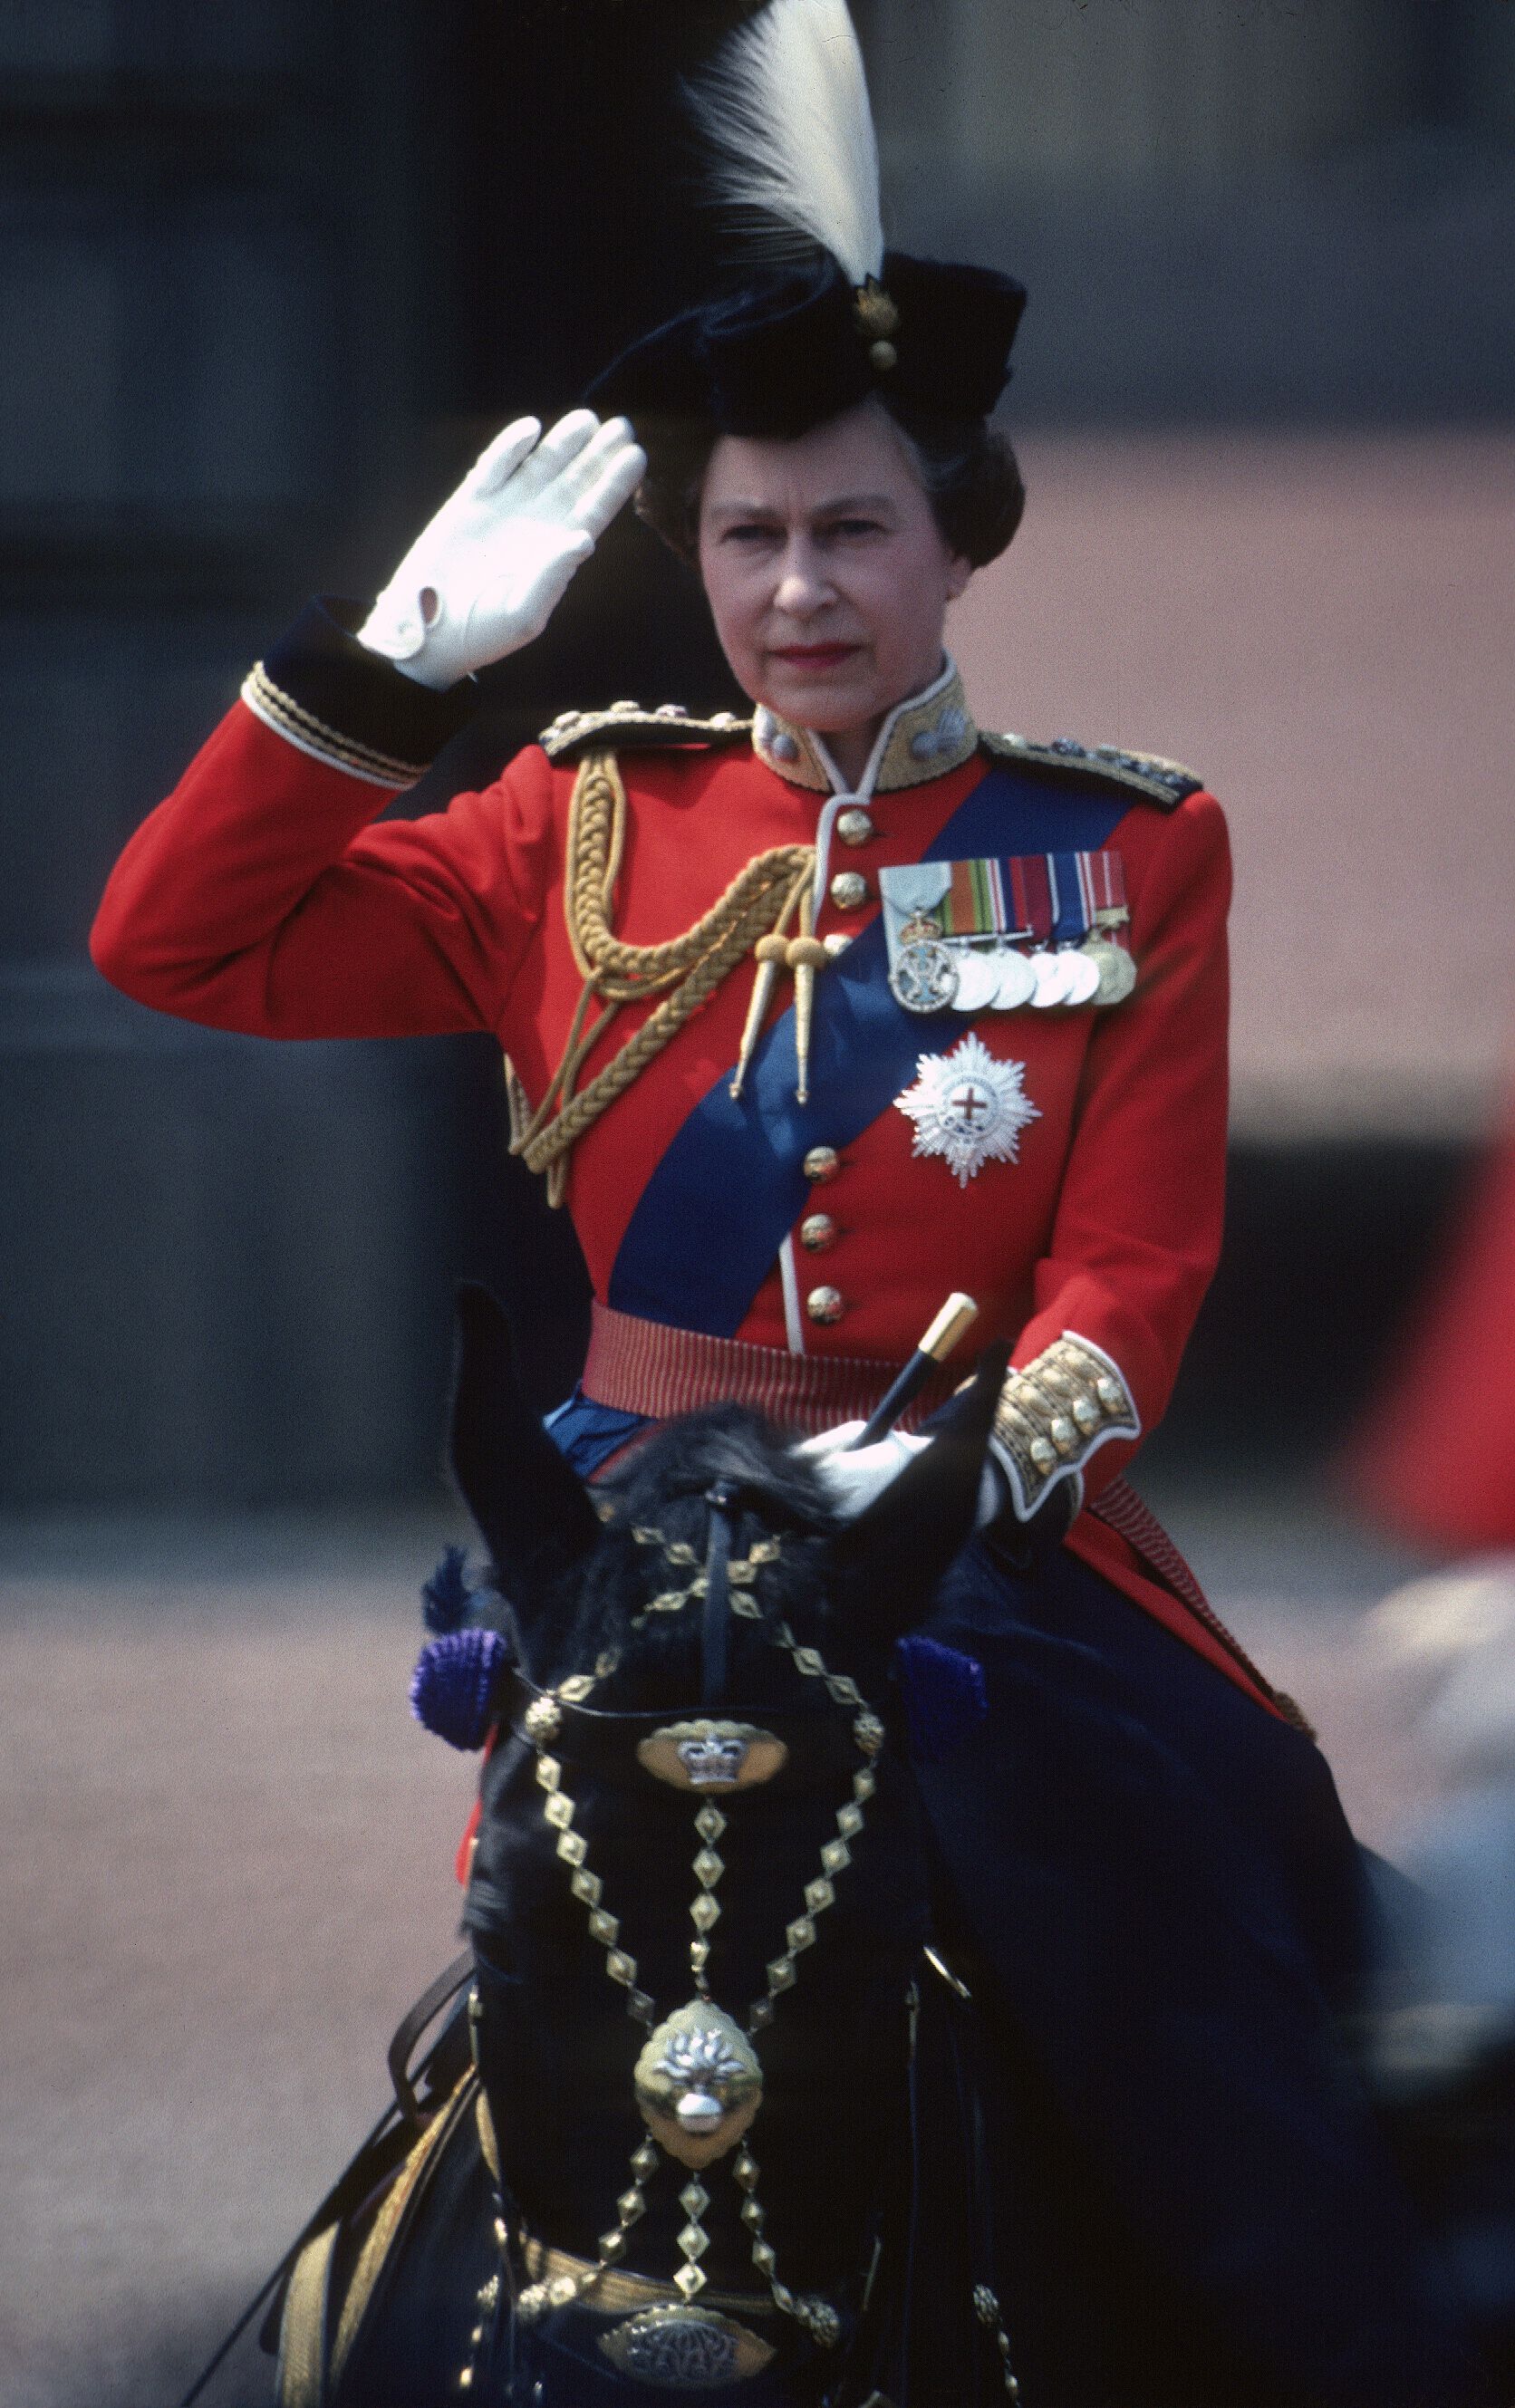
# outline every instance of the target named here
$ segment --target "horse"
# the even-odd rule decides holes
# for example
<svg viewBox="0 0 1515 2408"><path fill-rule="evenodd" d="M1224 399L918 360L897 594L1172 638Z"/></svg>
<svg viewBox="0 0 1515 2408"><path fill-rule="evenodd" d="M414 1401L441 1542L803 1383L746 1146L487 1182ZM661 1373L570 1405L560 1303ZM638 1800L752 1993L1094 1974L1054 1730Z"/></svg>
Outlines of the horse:
<svg viewBox="0 0 1515 2408"><path fill-rule="evenodd" d="M390 2053L400 2110L359 2154L296 2244L278 2322L281 2408L398 2408L469 2397L500 2408L1481 2408L1491 2393L1391 2163L1335 2020L1359 1998L1366 1897L1363 1864L1315 1747L1057 1554L1019 1570L993 1530L973 1537L1003 1350L991 1348L909 1465L856 1521L843 1522L808 1459L755 1414L727 1406L644 1434L586 1487L526 1406L498 1308L466 1294L451 1456L491 1565L483 1588L440 1582L412 1698L434 1730L485 1754L464 1914L467 1956L408 2017ZM418 2035L455 1985L467 1994L414 2077Z"/></svg>
<svg viewBox="0 0 1515 2408"><path fill-rule="evenodd" d="M858 1519L842 1524L815 1468L758 1414L729 1405L677 1420L642 1440L590 1489L526 1407L503 1316L484 1291L463 1293L451 1462L490 1560L486 1585L453 1601L416 1673L417 1710L458 1744L488 1743L466 1896L467 2000L437 2048L404 2141L355 2170L296 2259L282 2305L281 2408L380 2408L466 2396L510 2408L596 2408L741 2400L752 2408L835 2408L1017 2400L1018 2386L996 2293L963 1985L935 1942L928 1842L902 1739L901 1660L951 1713L975 1669L915 1634L944 1571L971 1534L1004 1350L990 1348L925 1447ZM929 2337L930 2388L912 2371Z"/></svg>

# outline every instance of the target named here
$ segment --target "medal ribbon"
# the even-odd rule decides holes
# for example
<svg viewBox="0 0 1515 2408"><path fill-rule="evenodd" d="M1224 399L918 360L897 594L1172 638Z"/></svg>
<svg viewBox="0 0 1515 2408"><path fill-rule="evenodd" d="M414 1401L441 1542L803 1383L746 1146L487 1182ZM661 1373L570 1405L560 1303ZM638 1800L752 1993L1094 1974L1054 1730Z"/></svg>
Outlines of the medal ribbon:
<svg viewBox="0 0 1515 2408"><path fill-rule="evenodd" d="M1123 864L1119 854L1101 850L1014 856L966 858L952 862L949 890L936 909L945 936L961 938L1001 935L1039 946L1075 942L1097 925L1098 911L1125 905Z"/></svg>
<svg viewBox="0 0 1515 2408"><path fill-rule="evenodd" d="M1098 925L1095 914L1112 896L1124 903L1123 865L1119 855L1101 850L1048 854L1046 864L1051 896L1050 939L1055 947L1077 942Z"/></svg>
<svg viewBox="0 0 1515 2408"><path fill-rule="evenodd" d="M613 1268L606 1301L622 1312L727 1338L737 1333L811 1191L801 1168L806 1151L821 1143L843 1149L879 1117L915 1076L925 1035L920 1019L900 1007L887 984L884 916L881 911L815 983L808 1105L798 1106L793 1010L772 1024L760 1039L740 1099L729 1096L731 1067L723 1068L676 1132L633 1210ZM1042 865L1043 926L1052 928L1046 858L1068 863L1065 883L1081 893L1076 853L1046 853L1048 846L1103 847L1130 807L1129 797L1044 781L1033 769L995 762L924 850L924 859L957 864L968 855L993 858L1014 900L1016 929L1028 926L1016 873ZM1014 858L1003 853L1007 837L1018 845Z"/></svg>
<svg viewBox="0 0 1515 2408"><path fill-rule="evenodd" d="M1127 903L1122 855L1117 853L1103 851L1081 853L1075 856L1084 908L1086 928L1099 925L1101 913L1126 910Z"/></svg>
<svg viewBox="0 0 1515 2408"><path fill-rule="evenodd" d="M1004 866L1013 892L1016 930L1024 929L1037 947L1044 945L1053 926L1052 892L1047 855L1033 855L1009 859Z"/></svg>

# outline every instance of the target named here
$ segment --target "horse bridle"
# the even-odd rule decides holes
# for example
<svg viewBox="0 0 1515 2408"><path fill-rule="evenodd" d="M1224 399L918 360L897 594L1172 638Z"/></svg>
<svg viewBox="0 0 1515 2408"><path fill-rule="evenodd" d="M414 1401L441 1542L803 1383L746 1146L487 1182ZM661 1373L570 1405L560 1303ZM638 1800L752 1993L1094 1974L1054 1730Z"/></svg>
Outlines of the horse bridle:
<svg viewBox="0 0 1515 2408"><path fill-rule="evenodd" d="M704 1574L704 1591L701 1633L701 1705L707 1713L715 1707L724 1696L729 1670L730 1614L729 1570L733 1552L735 1513L741 1494L735 1484L725 1480L714 1482L704 1494L710 1515Z"/></svg>

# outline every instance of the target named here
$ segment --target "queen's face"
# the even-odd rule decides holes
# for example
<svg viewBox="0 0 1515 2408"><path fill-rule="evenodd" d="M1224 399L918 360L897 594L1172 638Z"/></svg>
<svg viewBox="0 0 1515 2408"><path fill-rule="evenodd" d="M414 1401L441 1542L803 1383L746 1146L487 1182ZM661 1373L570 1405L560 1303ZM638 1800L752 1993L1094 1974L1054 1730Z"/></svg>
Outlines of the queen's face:
<svg viewBox="0 0 1515 2408"><path fill-rule="evenodd" d="M700 570L719 638L738 683L756 701L824 737L844 776L859 775L877 728L893 706L928 685L941 670L945 605L963 592L972 572L968 561L948 550L903 439L881 408L866 403L791 441L722 437L714 449L702 487L699 524Z"/></svg>

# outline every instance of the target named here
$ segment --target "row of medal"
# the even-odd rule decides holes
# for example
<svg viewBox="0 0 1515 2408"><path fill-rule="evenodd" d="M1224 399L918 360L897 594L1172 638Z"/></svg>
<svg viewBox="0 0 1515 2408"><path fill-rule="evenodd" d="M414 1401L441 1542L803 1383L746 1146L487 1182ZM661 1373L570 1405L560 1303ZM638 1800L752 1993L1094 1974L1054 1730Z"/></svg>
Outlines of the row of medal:
<svg viewBox="0 0 1515 2408"><path fill-rule="evenodd" d="M1129 922L1118 854L1089 853L903 866L880 872L891 989L902 1008L919 1014L1114 1005L1125 999L1136 983L1136 965L1115 932Z"/></svg>
<svg viewBox="0 0 1515 2408"><path fill-rule="evenodd" d="M984 1010L1116 1004L1131 993L1135 983L1135 965L1128 950L1102 936L1078 945L1025 953L1003 942L986 949L970 940L943 938L930 924L916 921L900 949L888 978L897 1000L910 1011L927 1014L949 1009L970 1014Z"/></svg>

